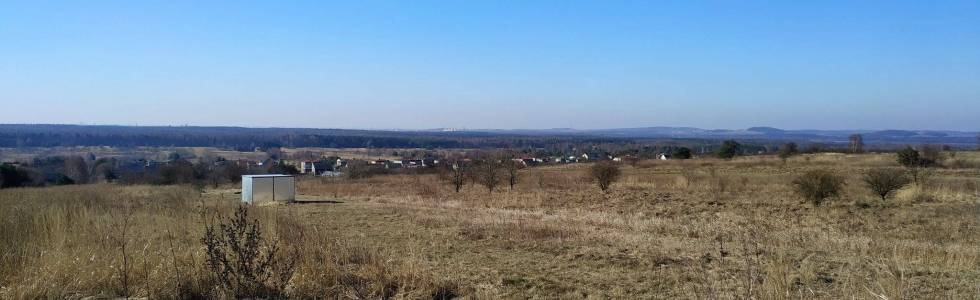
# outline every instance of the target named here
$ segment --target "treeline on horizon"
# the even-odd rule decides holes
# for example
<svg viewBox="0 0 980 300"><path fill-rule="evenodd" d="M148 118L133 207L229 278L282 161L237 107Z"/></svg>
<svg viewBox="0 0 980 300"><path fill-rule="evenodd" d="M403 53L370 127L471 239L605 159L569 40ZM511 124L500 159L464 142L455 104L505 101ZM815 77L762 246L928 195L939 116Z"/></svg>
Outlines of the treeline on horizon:
<svg viewBox="0 0 980 300"><path fill-rule="evenodd" d="M412 132L369 130L271 128L213 127L195 127L191 126L173 127L110 126L101 125L0 125L0 147L16 148L33 147L107 146L116 147L211 147L249 151L256 148L285 147L291 148L310 147L337 148L415 148L438 149L463 148L504 148L545 147L562 142L608 143L624 142L630 140L617 138L536 136L512 135L466 132Z"/></svg>

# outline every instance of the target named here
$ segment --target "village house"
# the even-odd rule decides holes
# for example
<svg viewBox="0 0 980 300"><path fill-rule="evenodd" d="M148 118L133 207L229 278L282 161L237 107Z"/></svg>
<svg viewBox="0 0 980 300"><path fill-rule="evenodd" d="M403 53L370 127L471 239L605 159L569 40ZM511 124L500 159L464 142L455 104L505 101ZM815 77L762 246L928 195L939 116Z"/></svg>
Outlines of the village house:
<svg viewBox="0 0 980 300"><path fill-rule="evenodd" d="M318 176L325 177L339 177L343 175L343 173L338 171L325 171L319 174L321 175Z"/></svg>
<svg viewBox="0 0 980 300"><path fill-rule="evenodd" d="M425 167L432 167L438 164L439 162L439 160L435 158L424 158L420 161L422 161L422 166Z"/></svg>
<svg viewBox="0 0 980 300"><path fill-rule="evenodd" d="M325 163L321 161L302 161L299 166L299 170L301 174L311 174L316 175L332 169Z"/></svg>
<svg viewBox="0 0 980 300"><path fill-rule="evenodd" d="M422 160L410 159L412 160L404 160L402 161L402 165L406 168L419 168L423 167L423 163Z"/></svg>

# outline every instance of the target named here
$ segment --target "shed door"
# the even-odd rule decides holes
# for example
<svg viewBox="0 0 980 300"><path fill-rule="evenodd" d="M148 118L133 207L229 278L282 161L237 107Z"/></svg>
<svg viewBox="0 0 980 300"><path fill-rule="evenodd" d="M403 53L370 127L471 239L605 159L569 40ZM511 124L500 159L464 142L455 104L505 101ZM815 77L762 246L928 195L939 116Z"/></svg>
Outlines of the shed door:
<svg viewBox="0 0 980 300"><path fill-rule="evenodd" d="M252 187L253 203L272 201L273 197L273 191L274 187L272 178L263 178L253 178Z"/></svg>
<svg viewBox="0 0 980 300"><path fill-rule="evenodd" d="M275 201L295 201L294 181L294 177L275 177Z"/></svg>

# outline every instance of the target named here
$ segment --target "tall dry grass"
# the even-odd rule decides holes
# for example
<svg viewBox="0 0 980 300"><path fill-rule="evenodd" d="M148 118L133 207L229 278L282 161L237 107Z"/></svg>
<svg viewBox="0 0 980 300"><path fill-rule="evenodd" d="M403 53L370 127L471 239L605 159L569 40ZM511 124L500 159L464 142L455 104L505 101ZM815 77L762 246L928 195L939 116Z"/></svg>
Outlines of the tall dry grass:
<svg viewBox="0 0 980 300"><path fill-rule="evenodd" d="M237 207L236 199L218 198L187 187L91 185L0 190L0 299L17 299L107 297L193 298L230 298L228 291L221 290L205 263L204 249L201 242L205 222L219 221ZM287 295L300 298L339 297L380 298L384 296L398 296L414 298L435 293L460 293L460 288L451 282L443 282L426 275L425 269L388 249L366 247L361 241L341 238L330 232L311 226L281 207L251 207L252 214L263 226L271 242L276 242L300 254L297 270L287 287Z"/></svg>
<svg viewBox="0 0 980 300"><path fill-rule="evenodd" d="M271 238L301 254L296 272L287 286L287 296L298 298L443 298L460 295L475 298L712 298L724 299L843 298L872 299L927 298L975 298L980 292L980 169L964 167L934 168L922 183L901 189L895 196L883 202L861 184L860 175L869 168L897 166L890 155L815 155L795 157L785 163L771 156L729 160L643 161L635 167L623 166L623 177L604 194L586 176L587 164L522 169L517 187L491 193L469 181L460 193L436 175L390 175L359 179L306 178L297 182L301 198L343 202L335 204L304 204L255 207L254 212ZM224 297L205 266L201 238L205 222L228 215L237 205L236 195L178 187L93 185L83 186L2 190L0 199L0 299L77 298L94 295L163 298ZM818 207L803 202L789 184L795 176L812 169L831 169L848 181L841 194ZM972 152L958 157L972 161Z"/></svg>
<svg viewBox="0 0 980 300"><path fill-rule="evenodd" d="M459 244L472 243L508 251L515 262L542 252L578 265L571 273L587 279L561 274L537 274L549 279L540 294L577 298L588 292L620 299L645 296L699 298L917 298L928 297L971 298L980 293L980 202L978 169L936 168L923 184L906 187L893 199L880 202L859 178L869 168L897 166L891 154L797 156L785 163L774 157L756 157L731 160L645 161L634 167L624 166L623 178L604 194L585 175L587 164L525 169L515 190L489 194L479 186L468 185L455 194L449 184L432 175L397 175L358 180L319 179L300 182L300 191L311 195L368 201L413 215L416 223L432 230L456 231ZM789 185L796 175L815 169L827 169L846 177L843 193L818 208L804 202ZM519 298L529 295L517 291L533 288L534 274L519 278L471 274L473 282L497 282L494 292Z"/></svg>

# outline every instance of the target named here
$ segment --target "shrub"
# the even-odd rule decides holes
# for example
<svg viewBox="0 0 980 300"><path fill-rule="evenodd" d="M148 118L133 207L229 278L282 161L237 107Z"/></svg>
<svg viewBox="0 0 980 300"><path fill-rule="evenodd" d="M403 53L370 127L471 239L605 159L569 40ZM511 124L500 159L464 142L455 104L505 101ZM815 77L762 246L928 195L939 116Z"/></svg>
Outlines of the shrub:
<svg viewBox="0 0 980 300"><path fill-rule="evenodd" d="M919 152L911 147L912 146L908 146L901 150L896 153L898 163L908 168L913 168L922 166L922 161Z"/></svg>
<svg viewBox="0 0 980 300"><path fill-rule="evenodd" d="M868 187L883 200L885 200L889 194L900 189L909 183L909 179L905 175L903 171L898 169L884 168L879 168L875 169L871 169L863 175L863 180Z"/></svg>
<svg viewBox="0 0 980 300"><path fill-rule="evenodd" d="M672 154L672 158L679 159L688 159L692 158L692 150L686 147L681 147L676 149L675 149Z"/></svg>
<svg viewBox="0 0 980 300"><path fill-rule="evenodd" d="M843 178L831 172L824 170L813 170L805 173L796 178L793 182L795 189L799 195L816 206L818 206L827 198L839 196L841 190L845 183Z"/></svg>
<svg viewBox="0 0 980 300"><path fill-rule="evenodd" d="M716 154L719 158L730 159L742 153L742 148L741 144L734 140L726 140L718 150Z"/></svg>
<svg viewBox="0 0 980 300"><path fill-rule="evenodd" d="M935 145L921 145L919 150L920 158L920 164L924 167L928 167L936 165L942 163L946 158L941 146Z"/></svg>
<svg viewBox="0 0 980 300"><path fill-rule="evenodd" d="M795 143L791 142L786 144L785 144L779 149L778 154L779 158L783 160L784 163L789 157L798 154L799 150L798 149L798 145Z"/></svg>
<svg viewBox="0 0 980 300"><path fill-rule="evenodd" d="M12 164L5 164L0 164L0 188L20 187L27 185L32 181L27 171Z"/></svg>
<svg viewBox="0 0 980 300"><path fill-rule="evenodd" d="M268 173L275 174L297 175L300 174L300 170L296 166L292 165L283 164L274 164L270 166L267 170Z"/></svg>
<svg viewBox="0 0 980 300"><path fill-rule="evenodd" d="M920 181L921 173L920 175L921 168L929 167L935 164L937 162L932 158L926 158L922 156L920 152L908 146L896 153L898 163L907 168L908 172L911 174L913 181L918 184Z"/></svg>
<svg viewBox="0 0 980 300"><path fill-rule="evenodd" d="M292 276L296 266L296 255L285 254L276 242L270 243L264 239L259 221L248 217L249 212L247 206L239 206L233 217L217 226L207 225L202 242L206 249L206 260L208 268L224 290L231 293L236 299L249 298L284 298L286 285Z"/></svg>
<svg viewBox="0 0 980 300"><path fill-rule="evenodd" d="M616 181L622 173L618 165L612 162L606 161L602 161L594 164L590 169L590 175L597 183L601 191L605 191L608 190L612 183Z"/></svg>

